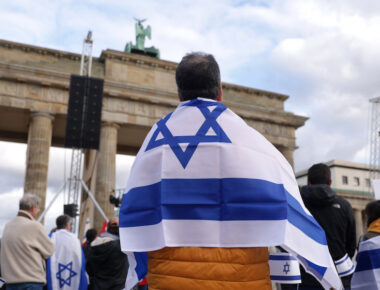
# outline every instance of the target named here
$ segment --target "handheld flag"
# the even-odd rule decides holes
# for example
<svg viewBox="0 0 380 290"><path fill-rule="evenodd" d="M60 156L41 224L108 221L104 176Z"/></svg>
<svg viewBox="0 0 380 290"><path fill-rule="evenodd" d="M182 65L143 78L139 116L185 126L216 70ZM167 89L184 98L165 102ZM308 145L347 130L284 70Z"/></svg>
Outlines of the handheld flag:
<svg viewBox="0 0 380 290"><path fill-rule="evenodd" d="M176 110L156 123L147 136L134 162L120 211L120 233L122 250L126 252L141 252L152 251L166 247L194 246L205 247L248 247L281 246L288 252L294 255L306 269L319 279L324 287L343 288L329 253L324 231L306 209L301 198L292 168L279 151L259 133L248 125L238 116L222 104L211 100L199 98L181 103Z"/></svg>
<svg viewBox="0 0 380 290"><path fill-rule="evenodd" d="M87 289L88 283L85 267L85 258L78 238L72 233L63 229L62 230L58 230L50 235L51 239L56 244L56 249L54 253L47 261L47 289L50 290L56 289L69 290L81 290Z"/></svg>
<svg viewBox="0 0 380 290"><path fill-rule="evenodd" d="M300 265L296 259L291 254L287 253L277 253L275 254L270 254L269 258L270 272L270 278L272 282L287 284L297 284L301 283Z"/></svg>

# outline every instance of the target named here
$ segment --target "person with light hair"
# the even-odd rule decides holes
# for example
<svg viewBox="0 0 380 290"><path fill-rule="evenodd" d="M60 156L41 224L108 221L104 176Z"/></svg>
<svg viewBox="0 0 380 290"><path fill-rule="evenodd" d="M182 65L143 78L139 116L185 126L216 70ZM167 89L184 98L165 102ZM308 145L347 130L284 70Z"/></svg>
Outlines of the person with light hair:
<svg viewBox="0 0 380 290"><path fill-rule="evenodd" d="M41 199L37 196L28 192L21 199L19 203L19 210L16 217L6 224L2 238L2 244L0 254L0 262L2 266L2 276L6 282L6 289L15 290L20 290L24 289L33 290L42 290L46 280L46 264L45 260L53 254L55 249L54 243L50 239L45 231L43 225L35 220L40 210Z"/></svg>

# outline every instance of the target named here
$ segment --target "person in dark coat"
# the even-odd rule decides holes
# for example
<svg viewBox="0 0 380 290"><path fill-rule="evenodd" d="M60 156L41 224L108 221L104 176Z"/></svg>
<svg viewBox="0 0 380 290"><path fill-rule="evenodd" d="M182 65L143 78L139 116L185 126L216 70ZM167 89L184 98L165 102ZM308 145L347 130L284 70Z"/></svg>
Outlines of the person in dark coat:
<svg viewBox="0 0 380 290"><path fill-rule="evenodd" d="M312 166L308 171L308 185L301 188L301 195L305 205L310 212L325 231L328 247L331 255L336 264L345 257L350 259L354 256L356 245L356 236L355 223L353 211L349 202L343 198L338 196L331 188L331 175L330 168L324 164L320 163ZM324 289L315 278L301 269L301 276L302 282L298 289ZM340 275L345 289L350 289L350 281L352 276L353 268L345 270L351 275L346 275L344 271Z"/></svg>
<svg viewBox="0 0 380 290"><path fill-rule="evenodd" d="M96 229L88 229L86 232L85 237L86 235L86 240L84 244L82 246L85 257L87 260L88 254L88 252L91 245L91 242L94 241L98 234Z"/></svg>
<svg viewBox="0 0 380 290"><path fill-rule="evenodd" d="M89 276L89 290L117 290L124 289L128 268L127 256L121 251L119 236L119 227L118 218L111 218L107 227L107 232L102 234L92 242L88 252L88 257L86 265L86 270Z"/></svg>

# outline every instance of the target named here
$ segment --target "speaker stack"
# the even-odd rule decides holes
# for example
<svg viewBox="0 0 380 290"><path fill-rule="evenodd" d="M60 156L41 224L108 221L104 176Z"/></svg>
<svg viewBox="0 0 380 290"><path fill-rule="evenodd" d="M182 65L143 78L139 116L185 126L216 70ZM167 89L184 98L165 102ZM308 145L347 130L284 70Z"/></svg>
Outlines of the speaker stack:
<svg viewBox="0 0 380 290"><path fill-rule="evenodd" d="M104 79L75 75L71 75L69 94L69 100L67 117L65 139L64 146L69 148L98 149L99 145L101 122L101 117L103 93Z"/></svg>

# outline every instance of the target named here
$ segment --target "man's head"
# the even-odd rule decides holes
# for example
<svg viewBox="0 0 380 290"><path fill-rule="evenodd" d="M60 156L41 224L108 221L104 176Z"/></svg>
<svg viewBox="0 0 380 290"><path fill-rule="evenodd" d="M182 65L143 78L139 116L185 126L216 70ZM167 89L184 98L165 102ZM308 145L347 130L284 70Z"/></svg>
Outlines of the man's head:
<svg viewBox="0 0 380 290"><path fill-rule="evenodd" d="M180 100L183 101L194 99L200 97L221 101L222 94L220 72L218 64L215 59L211 54L207 54L200 52L196 52L194 53L189 53L183 57L176 70L176 81Z"/></svg>
<svg viewBox="0 0 380 290"><path fill-rule="evenodd" d="M367 226L369 226L375 220L380 218L380 200L377 200L370 202L366 205L365 212L367 219Z"/></svg>
<svg viewBox="0 0 380 290"><path fill-rule="evenodd" d="M109 220L107 228L107 232L108 232L115 235L119 235L119 219L118 217L114 217Z"/></svg>
<svg viewBox="0 0 380 290"><path fill-rule="evenodd" d="M57 216L56 223L57 230L63 229L70 230L71 224L71 217L67 215L62 215L58 217Z"/></svg>
<svg viewBox="0 0 380 290"><path fill-rule="evenodd" d="M40 210L41 199L37 196L35 194L27 193L23 195L19 202L19 209L22 210L29 212L34 218L36 218Z"/></svg>
<svg viewBox="0 0 380 290"><path fill-rule="evenodd" d="M322 184L331 185L331 173L330 168L326 165L322 163L318 163L309 168L308 173L308 184Z"/></svg>

